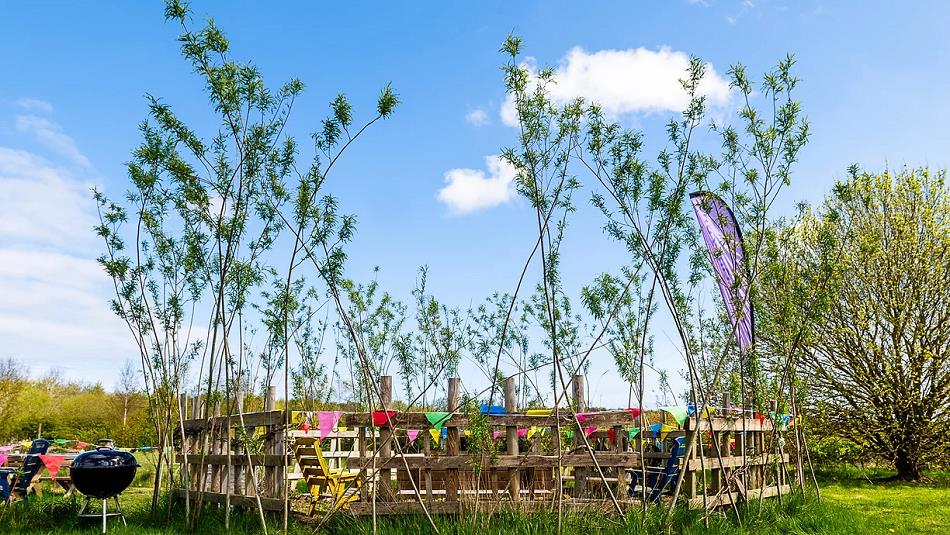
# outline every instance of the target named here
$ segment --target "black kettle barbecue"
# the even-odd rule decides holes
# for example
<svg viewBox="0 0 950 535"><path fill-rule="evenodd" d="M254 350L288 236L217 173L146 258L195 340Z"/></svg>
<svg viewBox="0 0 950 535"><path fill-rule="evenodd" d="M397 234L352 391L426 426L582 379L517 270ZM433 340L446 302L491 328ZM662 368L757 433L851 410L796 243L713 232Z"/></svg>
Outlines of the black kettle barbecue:
<svg viewBox="0 0 950 535"><path fill-rule="evenodd" d="M131 453L117 450L106 446L101 446L93 450L79 454L73 459L70 469L70 476L77 490L86 496L86 500L79 513L80 518L102 518L102 533L106 533L107 517L118 516L126 523L119 501L118 495L130 485L134 478L139 464ZM93 498L101 500L102 504L101 514L92 513L84 514ZM113 498L118 512L110 514L107 510L107 502L108 498Z"/></svg>

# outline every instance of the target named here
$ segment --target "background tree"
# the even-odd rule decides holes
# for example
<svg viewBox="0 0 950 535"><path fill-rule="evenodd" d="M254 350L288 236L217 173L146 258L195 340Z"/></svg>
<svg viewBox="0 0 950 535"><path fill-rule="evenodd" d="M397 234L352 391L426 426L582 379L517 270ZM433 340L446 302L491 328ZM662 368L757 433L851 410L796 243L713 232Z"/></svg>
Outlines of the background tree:
<svg viewBox="0 0 950 535"><path fill-rule="evenodd" d="M924 464L947 456L950 431L950 273L950 194L945 179L947 173L918 169L876 174L864 173L838 185L821 210L803 222L807 225L830 224L837 232L836 246L841 252L833 284L834 296L823 318L817 322L814 336L809 338L804 363L811 388L810 396L823 418L825 431L847 437L894 463L900 479L918 480ZM802 245L812 250L820 245L812 241Z"/></svg>

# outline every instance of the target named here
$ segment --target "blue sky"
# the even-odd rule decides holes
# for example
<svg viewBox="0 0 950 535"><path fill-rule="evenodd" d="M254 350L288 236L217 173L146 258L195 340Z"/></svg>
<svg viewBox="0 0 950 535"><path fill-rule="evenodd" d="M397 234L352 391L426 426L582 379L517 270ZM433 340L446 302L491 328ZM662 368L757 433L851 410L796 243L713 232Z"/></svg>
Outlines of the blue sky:
<svg viewBox="0 0 950 535"><path fill-rule="evenodd" d="M798 94L813 130L778 212L787 213L796 200L818 201L851 162L870 169L905 165L947 166L950 141L950 44L946 36L950 6L942 2L684 1L663 2L533 2L297 3L276 9L257 2L193 2L196 17L212 16L230 37L235 57L253 59L273 86L295 75L308 86L294 113L292 134L304 139L325 113L328 100L341 90L350 97L358 117L370 115L378 89L390 81L403 100L394 117L369 133L339 167L331 186L346 210L359 215L359 234L351 250L351 276L365 278L380 264L382 286L405 298L421 264L429 264L431 289L442 299L463 307L480 301L494 290L510 291L532 243L529 206L510 195L502 168L493 175L485 160L515 141L501 114L505 102L498 49L507 32L516 32L537 64L588 68L565 85L611 98L618 119L644 130L654 153L664 136L662 126L675 111L663 99L664 76L686 55L700 55L721 79L731 63L742 62L757 75L791 51L802 81ZM161 96L189 123L212 128L200 85L178 54L177 27L163 21L161 2L99 3L94 7L40 1L4 3L0 29L0 300L0 355L24 358L35 374L56 367L69 377L112 384L114 373L83 364L88 356L117 362L136 355L127 335L105 306L110 287L93 262L100 248L90 230L95 212L86 190L94 184L116 197L125 189L124 163L138 141L137 124L146 114L145 93ZM616 271L624 259L620 249L601 237L599 215L588 203L590 191L583 191L564 249L566 285L574 294L598 272ZM673 330L657 333L659 364L678 370L680 357L661 343ZM616 390L603 378L603 403L616 399ZM461 184L439 197L453 176ZM735 106L727 97L718 107L726 113ZM613 74L610 64L630 69Z"/></svg>

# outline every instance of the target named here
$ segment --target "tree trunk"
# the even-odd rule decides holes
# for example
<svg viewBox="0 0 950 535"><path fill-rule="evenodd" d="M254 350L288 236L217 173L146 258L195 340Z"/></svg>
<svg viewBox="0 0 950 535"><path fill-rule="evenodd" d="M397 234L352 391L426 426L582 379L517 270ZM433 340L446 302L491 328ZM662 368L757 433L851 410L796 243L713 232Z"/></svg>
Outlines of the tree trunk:
<svg viewBox="0 0 950 535"><path fill-rule="evenodd" d="M906 449L900 448L897 452L895 460L895 467L897 471L897 478L902 480L911 481L919 481L921 477L920 467L916 459Z"/></svg>

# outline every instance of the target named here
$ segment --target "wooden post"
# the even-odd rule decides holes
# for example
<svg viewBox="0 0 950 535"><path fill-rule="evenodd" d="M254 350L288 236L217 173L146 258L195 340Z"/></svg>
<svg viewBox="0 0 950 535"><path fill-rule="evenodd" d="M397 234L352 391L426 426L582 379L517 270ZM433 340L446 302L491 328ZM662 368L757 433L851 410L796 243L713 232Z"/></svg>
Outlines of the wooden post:
<svg viewBox="0 0 950 535"><path fill-rule="evenodd" d="M615 470L616 480L616 489L614 495L620 499L620 497L626 496L627 480L627 473L624 467L617 466ZM616 453L622 453L624 450L623 429L620 425L613 426L614 444L611 446Z"/></svg>
<svg viewBox="0 0 950 535"><path fill-rule="evenodd" d="M724 431L719 434L717 442L724 462L727 462L732 455L730 445L731 437L729 432ZM721 469L721 486L725 488L727 492L731 492L729 481L729 477L732 469L726 468ZM731 395L728 391L723 393L724 405L728 407L731 403ZM714 462L718 465L718 459Z"/></svg>
<svg viewBox="0 0 950 535"><path fill-rule="evenodd" d="M518 412L516 393L515 377L511 376L505 380L504 389L505 408L506 414L513 414ZM517 426L506 426L506 454L509 456L519 456L519 448ZM514 502L520 501L520 471L516 468L512 468L509 472L509 487L510 499Z"/></svg>
<svg viewBox="0 0 950 535"><path fill-rule="evenodd" d="M232 466L232 484L234 494L241 495L244 483L243 478L245 477L243 464L238 463ZM235 394L235 406L234 411L235 415L243 414L244 396L244 392L238 389ZM230 446L235 457L240 457L243 453L243 449L241 444L235 441L231 442L229 437Z"/></svg>
<svg viewBox="0 0 950 535"><path fill-rule="evenodd" d="M379 427L379 436L381 444L380 453L380 464L386 464L392 456L392 451L391 440L393 435L390 424L387 423ZM377 494L377 498L387 501L392 501L393 497L392 480L392 470L388 468L380 470L379 486L381 493ZM381 411L389 411L392 403L392 376L381 376L379 382L382 404Z"/></svg>
<svg viewBox="0 0 950 535"><path fill-rule="evenodd" d="M264 483L263 487L265 490L264 495L270 497L277 497L274 492L277 484L276 477L276 467L271 465L264 468ZM265 440L263 446L263 454L273 454L276 450L275 443L276 439L274 426L267 426L265 433ZM265 412L270 412L275 411L277 390L276 386L268 386L266 393L265 404Z"/></svg>
<svg viewBox="0 0 950 535"><path fill-rule="evenodd" d="M210 470L210 488L212 492L220 492L221 484L221 464L212 464ZM215 425L214 432L211 434L209 447L210 445L211 454L216 455L223 453L221 449L221 442L222 430L219 425ZM216 401L213 406L212 413L213 417L218 418L221 414L221 405L219 401Z"/></svg>
<svg viewBox="0 0 950 535"><path fill-rule="evenodd" d="M199 464L195 463L189 467L191 475L190 479L193 490L198 490L201 482L199 480L201 472ZM193 396L191 406L191 419L196 420L201 417L201 402L199 396ZM200 456L199 449L203 443L203 432L199 431L192 439L192 454L196 456Z"/></svg>
<svg viewBox="0 0 950 535"><path fill-rule="evenodd" d="M448 470L446 475L447 497L448 501L453 502L459 500L460 481L458 469L453 468ZM459 410L459 400L460 378L449 378L447 394L447 409L450 413ZM447 456L456 456L460 454L460 443L459 428L456 426L449 426L447 432L445 452Z"/></svg>
<svg viewBox="0 0 950 535"><path fill-rule="evenodd" d="M804 469L802 455L802 447L803 443L801 438L799 425L795 422L794 427L794 431L796 458L796 478L800 489L804 496ZM790 384L791 414L792 422L798 418L798 408L795 384L793 379Z"/></svg>
<svg viewBox="0 0 950 535"><path fill-rule="evenodd" d="M784 483L784 472L783 459L779 456L781 452L778 442L777 432L773 430L770 439L772 447L771 457L774 457L775 467L775 482L776 486L781 487ZM774 429L776 419L774 416L777 412L777 400L770 400L770 409L769 420L771 421ZM779 498L781 501L781 494L779 494Z"/></svg>
<svg viewBox="0 0 950 535"><path fill-rule="evenodd" d="M574 374L572 381L572 397L576 412L583 412L586 408L585 382L583 374ZM587 483L586 476L587 470L576 466L574 470L575 476L575 481L574 494L575 498L586 498L587 494ZM575 431L574 442L575 448L584 446L584 429L580 428Z"/></svg>
<svg viewBox="0 0 950 535"><path fill-rule="evenodd" d="M367 438L367 427L363 425L359 427L358 432L357 445L359 449L360 466L367 466L368 449ZM370 482L366 476L369 472L368 468L363 469L363 484L360 489L361 500L365 502L368 498L368 489ZM321 447L318 443L316 447Z"/></svg>

